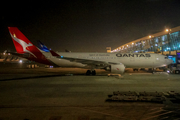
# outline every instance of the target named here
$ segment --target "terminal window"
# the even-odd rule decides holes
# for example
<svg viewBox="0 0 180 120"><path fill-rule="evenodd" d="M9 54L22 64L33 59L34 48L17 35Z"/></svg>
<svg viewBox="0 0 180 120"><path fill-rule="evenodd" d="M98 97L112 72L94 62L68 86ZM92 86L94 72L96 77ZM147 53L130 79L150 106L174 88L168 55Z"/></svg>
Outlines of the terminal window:
<svg viewBox="0 0 180 120"><path fill-rule="evenodd" d="M176 64L176 57L174 56L168 56L169 59L173 60L173 64Z"/></svg>

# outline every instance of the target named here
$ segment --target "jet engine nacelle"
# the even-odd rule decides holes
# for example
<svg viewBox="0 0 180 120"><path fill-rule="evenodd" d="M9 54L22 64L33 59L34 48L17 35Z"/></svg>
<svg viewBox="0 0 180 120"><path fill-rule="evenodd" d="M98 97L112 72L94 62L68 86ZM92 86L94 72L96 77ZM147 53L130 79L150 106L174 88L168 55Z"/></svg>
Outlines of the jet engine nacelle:
<svg viewBox="0 0 180 120"><path fill-rule="evenodd" d="M110 65L110 66L105 68L105 70L110 71L113 73L117 73L120 74L124 73L125 69L125 66L122 64L118 64L120 65Z"/></svg>

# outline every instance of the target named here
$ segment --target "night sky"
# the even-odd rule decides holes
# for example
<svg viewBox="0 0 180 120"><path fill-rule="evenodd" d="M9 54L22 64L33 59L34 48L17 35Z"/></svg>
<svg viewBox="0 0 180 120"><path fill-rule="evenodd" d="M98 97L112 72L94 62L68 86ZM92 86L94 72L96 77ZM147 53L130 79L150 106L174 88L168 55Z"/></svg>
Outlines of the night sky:
<svg viewBox="0 0 180 120"><path fill-rule="evenodd" d="M7 27L10 26L14 27L18 27L23 34L33 43L37 46L37 40L39 40L45 44L48 47L56 51L63 51L66 49L70 50L73 52L106 52L106 47L111 47L114 49L126 43L139 38L155 33L162 31L166 28L172 28L180 25L180 0L69 0L52 2L49 0L49 2L43 1L30 2L24 1L24 4L22 1L18 3L17 0L13 3L9 1L1 3L0 30L0 53L6 49L11 50L15 50L14 46Z"/></svg>

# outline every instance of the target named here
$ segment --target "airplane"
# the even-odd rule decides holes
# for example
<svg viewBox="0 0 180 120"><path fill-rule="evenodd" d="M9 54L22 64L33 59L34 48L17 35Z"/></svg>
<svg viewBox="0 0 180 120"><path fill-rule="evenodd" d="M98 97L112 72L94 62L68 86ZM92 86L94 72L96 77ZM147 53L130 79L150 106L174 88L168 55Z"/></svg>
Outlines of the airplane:
<svg viewBox="0 0 180 120"><path fill-rule="evenodd" d="M72 67L90 69L86 71L86 75L96 75L96 73L95 69L103 69L112 73L120 74L124 74L125 68L152 68L163 67L168 65L172 63L172 60L168 59L168 57L164 55L149 53L84 53L64 52L57 52L57 53L52 50L47 49L47 47L45 45L41 47L46 49L47 50L44 50L40 49L31 43L20 30L16 27L8 27L11 36L15 47L17 52L18 53L15 53L11 52L11 54L17 55L17 56L25 58L29 60L48 65L51 65L57 67Z"/></svg>

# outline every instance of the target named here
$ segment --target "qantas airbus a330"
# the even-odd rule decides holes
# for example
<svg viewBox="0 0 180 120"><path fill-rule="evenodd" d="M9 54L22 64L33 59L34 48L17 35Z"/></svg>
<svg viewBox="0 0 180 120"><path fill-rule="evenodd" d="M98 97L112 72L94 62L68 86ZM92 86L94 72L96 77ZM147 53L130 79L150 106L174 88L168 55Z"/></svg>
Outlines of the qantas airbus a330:
<svg viewBox="0 0 180 120"><path fill-rule="evenodd" d="M53 51L46 51L46 52L38 48L29 41L21 32L17 27L8 27L11 36L16 49L17 53L11 53L18 56L40 63L47 64L45 65L50 65L62 67L74 67L90 69L86 72L86 74L90 74L95 75L96 73L95 69L104 69L113 73L117 73L120 74L124 73L126 67L127 68L153 68L162 67L172 63L172 60L168 59L167 56L163 55L146 53L82 53L64 52L60 52L56 53Z"/></svg>

